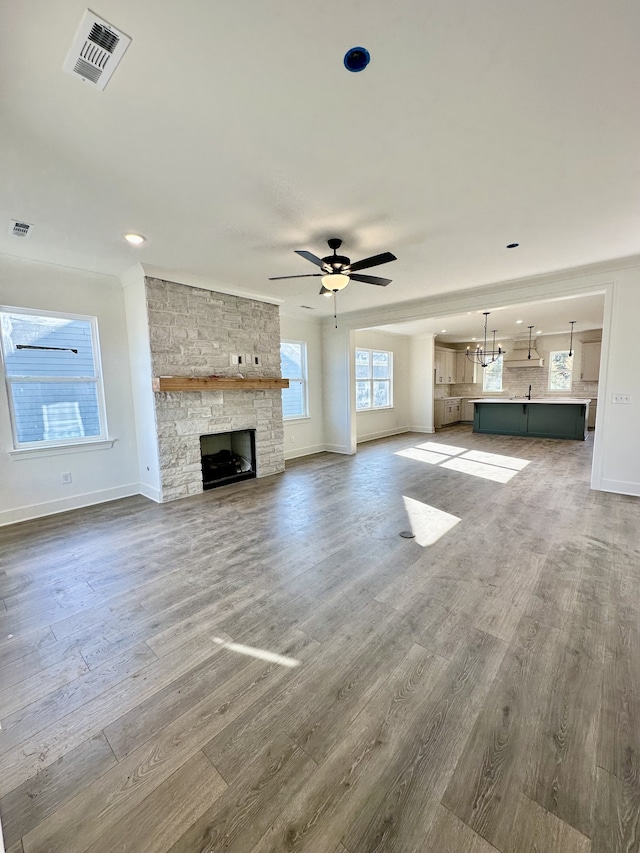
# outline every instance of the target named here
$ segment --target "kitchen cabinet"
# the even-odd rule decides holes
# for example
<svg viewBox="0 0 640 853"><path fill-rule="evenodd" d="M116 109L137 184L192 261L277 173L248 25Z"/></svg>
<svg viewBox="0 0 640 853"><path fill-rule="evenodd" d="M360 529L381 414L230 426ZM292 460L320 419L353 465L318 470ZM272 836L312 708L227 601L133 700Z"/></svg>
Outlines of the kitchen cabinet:
<svg viewBox="0 0 640 853"><path fill-rule="evenodd" d="M466 351L456 353L456 383L461 384L472 384L476 382L475 368L476 366L466 357Z"/></svg>
<svg viewBox="0 0 640 853"><path fill-rule="evenodd" d="M461 402L461 420L465 422L473 422L474 414L474 403L467 399L463 399Z"/></svg>
<svg viewBox="0 0 640 853"><path fill-rule="evenodd" d="M443 398L434 400L434 427L438 429L444 426L459 422L461 413L461 398Z"/></svg>
<svg viewBox="0 0 640 853"><path fill-rule="evenodd" d="M589 406L589 410L587 422L588 429L595 429L595 425L597 404L597 399L592 399Z"/></svg>
<svg viewBox="0 0 640 853"><path fill-rule="evenodd" d="M596 342L588 342L582 344L582 358L580 379L584 381L598 381L599 377L599 372L601 352L601 341Z"/></svg>
<svg viewBox="0 0 640 853"><path fill-rule="evenodd" d="M436 347L434 352L435 372L435 384L453 384L456 380L456 351Z"/></svg>
<svg viewBox="0 0 640 853"><path fill-rule="evenodd" d="M587 407L591 400L575 398L569 401L532 400L484 400L476 402L473 431L479 433L579 440L585 440L587 436Z"/></svg>

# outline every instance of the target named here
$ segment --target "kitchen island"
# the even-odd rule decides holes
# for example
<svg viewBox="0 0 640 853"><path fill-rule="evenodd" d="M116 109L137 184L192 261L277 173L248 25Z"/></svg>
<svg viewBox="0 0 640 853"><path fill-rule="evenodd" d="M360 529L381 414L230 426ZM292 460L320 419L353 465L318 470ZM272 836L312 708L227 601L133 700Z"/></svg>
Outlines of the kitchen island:
<svg viewBox="0 0 640 853"><path fill-rule="evenodd" d="M590 399L572 398L546 398L530 399L525 398L497 399L486 398L470 400L474 405L473 431L477 433L582 440L587 438L587 424Z"/></svg>

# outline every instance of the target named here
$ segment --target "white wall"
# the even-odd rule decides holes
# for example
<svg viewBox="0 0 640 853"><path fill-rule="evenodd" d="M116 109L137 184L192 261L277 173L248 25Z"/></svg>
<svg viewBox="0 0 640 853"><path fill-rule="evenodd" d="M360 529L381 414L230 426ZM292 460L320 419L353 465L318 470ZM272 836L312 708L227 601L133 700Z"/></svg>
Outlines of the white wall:
<svg viewBox="0 0 640 853"><path fill-rule="evenodd" d="M323 393L324 403L324 429L326 449L332 452L351 454L356 453L355 405L355 393L354 389L355 375L354 348L355 332L342 322L336 330L332 320L322 324Z"/></svg>
<svg viewBox="0 0 640 853"><path fill-rule="evenodd" d="M284 421L284 452L285 460L307 455L325 450L324 427L324 408L322 370L322 331L320 323L316 321L298 319L280 315L280 331L282 339L301 341L305 341L307 345L308 395L309 418Z"/></svg>
<svg viewBox="0 0 640 853"><path fill-rule="evenodd" d="M0 391L0 525L139 493L134 418L122 286L116 278L68 268L24 260L0 255L0 304L18 308L27 308L96 316L100 339L109 437L115 439L113 446L102 449L39 451L37 455L10 456L13 445L7 398L4 390ZM71 472L72 483L64 486L61 481L61 472Z"/></svg>
<svg viewBox="0 0 640 853"><path fill-rule="evenodd" d="M149 323L146 299L146 288L144 271L141 265L137 265L122 277L124 296L130 365L130 375L132 387L136 429L136 436L138 463L138 478L141 493L157 502L161 501L162 494L160 472L155 403L150 379L152 373Z"/></svg>
<svg viewBox="0 0 640 853"><path fill-rule="evenodd" d="M357 330L355 334L355 347L393 352L393 408L356 413L356 441L360 442L395 434L406 431L410 422L410 392L409 383L410 361L410 340L408 336L387 333L374 330Z"/></svg>
<svg viewBox="0 0 640 853"><path fill-rule="evenodd" d="M410 417L410 429L414 431L430 433L434 432L433 404L434 392L434 334L425 334L412 336L410 343L410 398L411 402Z"/></svg>
<svg viewBox="0 0 640 853"><path fill-rule="evenodd" d="M640 320L640 268L636 267L619 273L606 299L601 368L592 478L592 487L619 493L640 496L640 371L638 367L638 324ZM630 404L612 403L613 394L630 394Z"/></svg>

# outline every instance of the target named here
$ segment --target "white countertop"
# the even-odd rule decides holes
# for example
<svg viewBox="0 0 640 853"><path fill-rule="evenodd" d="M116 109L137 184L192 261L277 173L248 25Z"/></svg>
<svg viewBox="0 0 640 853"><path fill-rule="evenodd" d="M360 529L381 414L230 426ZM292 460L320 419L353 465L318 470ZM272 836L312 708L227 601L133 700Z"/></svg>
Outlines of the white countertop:
<svg viewBox="0 0 640 853"><path fill-rule="evenodd" d="M568 404L585 405L591 403L591 398L537 398L529 399L526 397L520 397L518 398L482 398L470 399L469 402L476 403L488 403L543 404Z"/></svg>

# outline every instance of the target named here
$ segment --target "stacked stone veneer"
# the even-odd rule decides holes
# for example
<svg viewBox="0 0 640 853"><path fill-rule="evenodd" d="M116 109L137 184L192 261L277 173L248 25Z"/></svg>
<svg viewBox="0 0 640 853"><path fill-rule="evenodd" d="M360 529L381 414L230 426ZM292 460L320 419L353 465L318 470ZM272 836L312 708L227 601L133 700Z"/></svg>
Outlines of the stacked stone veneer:
<svg viewBox="0 0 640 853"><path fill-rule="evenodd" d="M278 306L152 278L146 278L146 293L153 376L207 376L212 374L235 376L241 371L244 377L280 377L280 327ZM284 471L282 406L280 390L251 391L244 390L161 393L154 394L163 502L203 492L200 446L200 435L248 429L256 429L256 460L257 478ZM230 367L230 354L250 354L260 355L260 366Z"/></svg>

